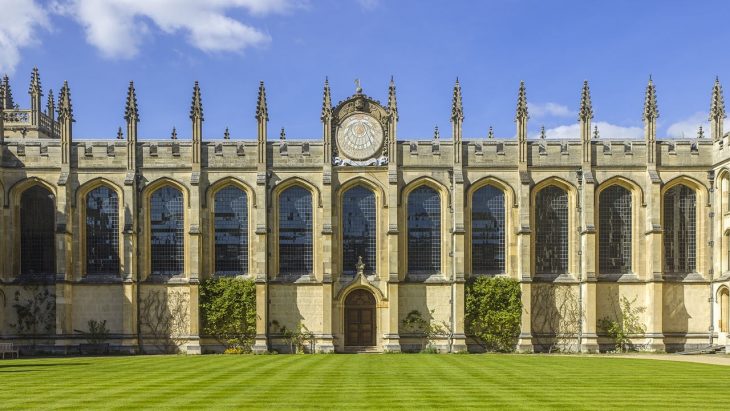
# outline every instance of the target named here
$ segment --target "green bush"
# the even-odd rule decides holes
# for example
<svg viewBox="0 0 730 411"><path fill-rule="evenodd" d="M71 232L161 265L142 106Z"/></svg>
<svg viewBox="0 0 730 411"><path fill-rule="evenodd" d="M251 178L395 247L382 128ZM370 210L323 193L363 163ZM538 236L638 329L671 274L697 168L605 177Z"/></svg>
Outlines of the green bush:
<svg viewBox="0 0 730 411"><path fill-rule="evenodd" d="M505 352L515 351L517 341L520 331L522 308L520 284L515 280L506 278L478 277L467 284L465 292L465 304L466 330L469 335L474 337L484 344L487 350Z"/></svg>
<svg viewBox="0 0 730 411"><path fill-rule="evenodd" d="M248 279L224 277L209 279L202 282L200 288L200 305L203 322L204 333L213 337L226 346L227 350L237 352L250 352L256 333L256 294L255 281Z"/></svg>

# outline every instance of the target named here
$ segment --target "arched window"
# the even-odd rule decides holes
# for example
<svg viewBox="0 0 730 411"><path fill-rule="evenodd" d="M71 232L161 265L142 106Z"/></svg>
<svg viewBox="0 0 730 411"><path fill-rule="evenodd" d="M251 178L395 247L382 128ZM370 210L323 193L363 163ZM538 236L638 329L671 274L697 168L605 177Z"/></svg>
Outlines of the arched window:
<svg viewBox="0 0 730 411"><path fill-rule="evenodd" d="M375 194L370 190L360 185L350 189L344 194L342 207L343 259L343 271L347 274L356 274L358 258L362 257L366 272L370 273L375 271L376 267L376 221Z"/></svg>
<svg viewBox="0 0 730 411"><path fill-rule="evenodd" d="M630 191L620 185L613 185L603 190L599 197L599 269L601 273L631 273L632 243L632 200Z"/></svg>
<svg viewBox="0 0 730 411"><path fill-rule="evenodd" d="M115 191L105 186L101 186L89 192L86 198L86 225L85 229L86 253L86 275L103 274L119 275L119 227L118 196Z"/></svg>
<svg viewBox="0 0 730 411"><path fill-rule="evenodd" d="M493 186L488 185L481 188L473 193L471 203L471 246L472 272L476 274L495 273L501 273L505 271L505 197L503 191Z"/></svg>
<svg viewBox="0 0 730 411"><path fill-rule="evenodd" d="M229 186L217 191L215 195L214 223L215 253L215 274L220 276L246 274L248 270L248 220L247 197L246 193L237 187Z"/></svg>
<svg viewBox="0 0 730 411"><path fill-rule="evenodd" d="M173 275L182 274L184 270L184 203L182 191L166 185L152 193L150 200L150 208L151 270L153 275Z"/></svg>
<svg viewBox="0 0 730 411"><path fill-rule="evenodd" d="M290 275L312 274L313 270L313 226L312 195L307 189L297 186L293 186L280 193L279 200L279 273Z"/></svg>
<svg viewBox="0 0 730 411"><path fill-rule="evenodd" d="M536 234L535 239L535 269L537 274L562 274L568 272L568 245L569 241L568 224L568 195L566 191L556 186L548 186L537 193L535 199L536 204L535 215Z"/></svg>
<svg viewBox="0 0 730 411"><path fill-rule="evenodd" d="M664 231L664 264L665 272L672 273L691 273L696 271L696 193L690 188L681 184L668 189L664 195L663 225Z"/></svg>
<svg viewBox="0 0 730 411"><path fill-rule="evenodd" d="M54 275L56 271L55 250L55 199L53 194L47 189L39 185L35 185L22 192L20 203L20 238L21 255L20 274L27 276L43 276Z"/></svg>
<svg viewBox="0 0 730 411"><path fill-rule="evenodd" d="M730 313L730 291L725 287L720 293L720 332L730 332L730 319L729 321Z"/></svg>
<svg viewBox="0 0 730 411"><path fill-rule="evenodd" d="M415 189L409 194L408 205L408 272L415 274L432 274L441 272L441 205L439 195L437 191L427 186L422 186Z"/></svg>

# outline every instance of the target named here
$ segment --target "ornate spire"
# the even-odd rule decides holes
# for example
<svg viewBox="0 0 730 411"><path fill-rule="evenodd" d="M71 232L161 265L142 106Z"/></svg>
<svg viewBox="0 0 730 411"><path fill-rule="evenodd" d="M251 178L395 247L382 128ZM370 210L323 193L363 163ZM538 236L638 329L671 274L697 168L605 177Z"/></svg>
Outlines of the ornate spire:
<svg viewBox="0 0 730 411"><path fill-rule="evenodd" d="M540 139L546 139L546 134L544 125L542 125L540 131Z"/></svg>
<svg viewBox="0 0 730 411"><path fill-rule="evenodd" d="M286 134L285 129L286 128L282 127L280 133L280 139L281 141L285 141L286 139Z"/></svg>
<svg viewBox="0 0 730 411"><path fill-rule="evenodd" d="M493 128L494 127L490 126L488 132L487 138L489 139L493 139L494 137Z"/></svg>
<svg viewBox="0 0 730 411"><path fill-rule="evenodd" d="M173 126L171 134L171 139L173 140L177 140L177 135L176 128L177 127Z"/></svg>
<svg viewBox="0 0 730 411"><path fill-rule="evenodd" d="M258 97L256 110L256 114L255 118L260 121L262 120L267 121L269 120L268 116L268 112L266 98L265 86L263 81L260 81L258 92Z"/></svg>
<svg viewBox="0 0 730 411"><path fill-rule="evenodd" d="M119 140L120 140L124 139L123 135L122 126L118 127L117 137L115 137Z"/></svg>
<svg viewBox="0 0 730 411"><path fill-rule="evenodd" d="M396 94L396 88L393 77L392 75L389 83L388 100L388 110L391 115L395 116L397 121L398 115L397 103Z"/></svg>
<svg viewBox="0 0 730 411"><path fill-rule="evenodd" d="M73 112L70 95L70 89L66 80L64 83L59 94L58 115L59 121L63 121L67 120L74 121L73 116Z"/></svg>
<svg viewBox="0 0 730 411"><path fill-rule="evenodd" d="M433 138L434 141L438 141L440 138L440 134L438 126L436 125L434 129L434 133Z"/></svg>
<svg viewBox="0 0 730 411"><path fill-rule="evenodd" d="M723 91L718 77L716 77L712 92L710 112L710 120L715 119L723 119L727 117L726 115L724 102Z"/></svg>
<svg viewBox="0 0 730 411"><path fill-rule="evenodd" d="M597 140L600 137L598 127L596 126L594 126L593 139Z"/></svg>
<svg viewBox="0 0 730 411"><path fill-rule="evenodd" d="M464 119L463 110L461 87L457 76L453 91L452 106L452 113L451 117L452 121L459 121Z"/></svg>
<svg viewBox="0 0 730 411"><path fill-rule="evenodd" d="M525 82L521 80L518 95L518 99L515 119L516 121L521 118L529 118L528 112L528 108L526 94Z"/></svg>
<svg viewBox="0 0 730 411"><path fill-rule="evenodd" d="M643 120L650 120L648 121L656 120L659 116L658 106L657 103L656 90L653 81L650 75L646 89L645 102L643 114Z"/></svg>
<svg viewBox="0 0 730 411"><path fill-rule="evenodd" d="M130 122L139 122L138 106L137 101L135 89L133 81L130 81L128 88L125 110L124 119Z"/></svg>
<svg viewBox="0 0 730 411"><path fill-rule="evenodd" d="M580 121L586 121L593 118L593 112L590 91L587 79L583 84L579 114L578 119Z"/></svg>
<svg viewBox="0 0 730 411"><path fill-rule="evenodd" d="M29 88L29 94L33 95L42 96L42 90L38 67L34 67L31 74L31 80Z"/></svg>
<svg viewBox="0 0 730 411"><path fill-rule="evenodd" d="M226 127L224 133L224 140L230 140L230 136L229 129L230 128Z"/></svg>
<svg viewBox="0 0 730 411"><path fill-rule="evenodd" d="M700 139L704 138L704 131L702 126L700 124L697 134L697 138Z"/></svg>
<svg viewBox="0 0 730 411"><path fill-rule="evenodd" d="M0 100L2 100L3 106L6 109L14 109L14 103L8 75L6 74L3 78L0 84Z"/></svg>
<svg viewBox="0 0 730 411"><path fill-rule="evenodd" d="M55 103L52 89L49 89L47 101L47 113L46 113L49 117L53 118L55 111Z"/></svg>
<svg viewBox="0 0 730 411"><path fill-rule="evenodd" d="M198 119L203 120L203 109L201 96L200 89L198 81L195 81L194 86L191 106L190 115L190 119L193 120Z"/></svg>
<svg viewBox="0 0 730 411"><path fill-rule="evenodd" d="M323 98L321 117L322 121L332 116L332 107L330 87L327 76L324 83Z"/></svg>

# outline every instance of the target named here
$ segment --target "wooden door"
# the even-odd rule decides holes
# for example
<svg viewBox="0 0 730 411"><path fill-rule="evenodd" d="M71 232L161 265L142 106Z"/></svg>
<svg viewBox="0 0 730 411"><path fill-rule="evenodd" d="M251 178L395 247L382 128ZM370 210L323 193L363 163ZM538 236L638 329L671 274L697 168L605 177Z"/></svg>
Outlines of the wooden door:
<svg viewBox="0 0 730 411"><path fill-rule="evenodd" d="M345 346L375 346L375 300L371 293L365 290L355 290L346 298L345 317Z"/></svg>

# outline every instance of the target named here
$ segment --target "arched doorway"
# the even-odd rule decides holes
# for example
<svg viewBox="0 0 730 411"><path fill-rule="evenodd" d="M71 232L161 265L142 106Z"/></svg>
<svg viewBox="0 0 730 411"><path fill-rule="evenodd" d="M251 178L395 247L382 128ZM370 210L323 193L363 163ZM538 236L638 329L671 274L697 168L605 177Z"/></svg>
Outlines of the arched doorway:
<svg viewBox="0 0 730 411"><path fill-rule="evenodd" d="M350 293L347 297L345 303L345 346L374 346L376 326L375 321L375 299L372 293L363 289L358 289Z"/></svg>

